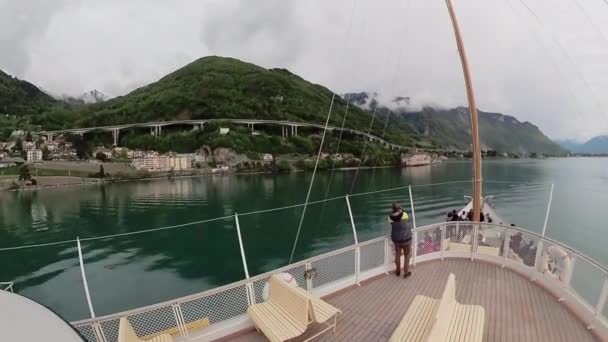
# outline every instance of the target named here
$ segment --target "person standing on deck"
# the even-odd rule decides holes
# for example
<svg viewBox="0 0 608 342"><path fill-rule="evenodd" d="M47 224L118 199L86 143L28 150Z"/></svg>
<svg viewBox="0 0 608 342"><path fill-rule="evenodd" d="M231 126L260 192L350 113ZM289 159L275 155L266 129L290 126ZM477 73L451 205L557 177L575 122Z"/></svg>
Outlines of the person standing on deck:
<svg viewBox="0 0 608 342"><path fill-rule="evenodd" d="M411 248L411 240L412 238L411 225L408 220L408 215L403 210L398 203L392 203L392 212L389 218L391 226L391 239L395 247L395 255L396 275L400 277L401 271L401 255L404 254L404 278L410 277L411 273L409 270L409 264Z"/></svg>

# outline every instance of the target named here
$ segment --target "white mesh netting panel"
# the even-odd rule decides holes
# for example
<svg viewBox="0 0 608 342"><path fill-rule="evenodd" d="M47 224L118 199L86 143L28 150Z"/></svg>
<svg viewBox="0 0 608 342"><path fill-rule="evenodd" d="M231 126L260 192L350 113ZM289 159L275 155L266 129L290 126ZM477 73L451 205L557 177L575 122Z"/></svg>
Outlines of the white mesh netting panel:
<svg viewBox="0 0 608 342"><path fill-rule="evenodd" d="M417 256L419 256L435 252L439 252L441 247L441 229L439 225L423 229L416 232L417 238Z"/></svg>
<svg viewBox="0 0 608 342"><path fill-rule="evenodd" d="M75 327L76 330L89 342L98 342L98 340L96 336L93 328L91 324L86 324L88 325L83 325Z"/></svg>
<svg viewBox="0 0 608 342"><path fill-rule="evenodd" d="M539 242L539 238L533 235L521 232L515 230L511 230L510 233L508 245L507 258L514 262L516 262L529 267L534 267Z"/></svg>
<svg viewBox="0 0 608 342"><path fill-rule="evenodd" d="M190 300L180 304L183 316L186 324L203 319L208 318L211 324L219 322L245 314L248 307L248 302L245 284L237 287L229 289L210 295L195 299Z"/></svg>
<svg viewBox="0 0 608 342"><path fill-rule="evenodd" d="M579 297L583 299L592 307L596 306L600 297L604 281L606 278L606 274L601 270L589 262L579 257L574 263L572 269L572 275L570 285L575 291Z"/></svg>
<svg viewBox="0 0 608 342"><path fill-rule="evenodd" d="M298 286L306 290L307 288L305 275L306 267L305 265L300 265L290 269L282 271L281 273L287 273L291 275L295 280ZM266 285L270 277L270 276L256 280L253 285L255 296L255 302L260 303L264 302L264 292L270 291Z"/></svg>
<svg viewBox="0 0 608 342"><path fill-rule="evenodd" d="M102 329L106 342L117 342L118 340L119 326L119 318L115 318L107 321L100 322L100 325Z"/></svg>
<svg viewBox="0 0 608 342"><path fill-rule="evenodd" d="M361 272L373 269L384 265L385 253L385 241L381 240L360 247L360 270Z"/></svg>
<svg viewBox="0 0 608 342"><path fill-rule="evenodd" d="M312 263L312 267L317 270L316 276L313 280L313 287L318 287L342 279L355 275L355 268L356 264L355 255L355 250L353 249L335 255L329 256L319 260L317 260Z"/></svg>
<svg viewBox="0 0 608 342"><path fill-rule="evenodd" d="M138 336L148 336L156 334L178 326L171 305L143 312L129 316L128 319Z"/></svg>
<svg viewBox="0 0 608 342"><path fill-rule="evenodd" d="M477 249L477 253L489 255L494 256L504 256L503 252L504 248L504 243L506 228L498 226L480 224L478 232Z"/></svg>

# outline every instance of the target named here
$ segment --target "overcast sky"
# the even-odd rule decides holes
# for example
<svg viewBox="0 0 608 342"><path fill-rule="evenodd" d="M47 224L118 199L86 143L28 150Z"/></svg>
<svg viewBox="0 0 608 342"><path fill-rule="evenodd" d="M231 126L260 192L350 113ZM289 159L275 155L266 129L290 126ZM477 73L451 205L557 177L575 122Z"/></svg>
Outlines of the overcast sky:
<svg viewBox="0 0 608 342"><path fill-rule="evenodd" d="M311 81L325 85L340 93L354 91L377 91L385 97L395 95L410 96L417 105L455 106L467 104L460 65L444 0L312 0L300 1L278 0L165 0L52 0L0 0L0 70L32 82L53 94L77 95L95 88L110 96L121 95L150 82L202 56L211 55L231 56L267 67L285 67ZM474 78L479 109L502 112L536 124L550 137L583 139L608 132L608 4L602 0L453 0L460 20Z"/></svg>

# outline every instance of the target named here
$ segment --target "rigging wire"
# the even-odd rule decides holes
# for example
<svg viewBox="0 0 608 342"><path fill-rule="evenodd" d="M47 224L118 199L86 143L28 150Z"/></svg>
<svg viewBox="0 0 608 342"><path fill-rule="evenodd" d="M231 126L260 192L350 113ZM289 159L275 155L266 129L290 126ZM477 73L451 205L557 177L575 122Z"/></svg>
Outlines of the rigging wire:
<svg viewBox="0 0 608 342"><path fill-rule="evenodd" d="M361 156L360 157L358 166L356 169L355 174L352 181L349 193L353 192L354 188L359 172L361 166L364 158L366 149L369 141L369 137L368 139L365 139L364 147L363 147ZM371 119L369 128L368 129L368 135L371 130L374 122L378 106L376 105L374 108L373 114Z"/></svg>
<svg viewBox="0 0 608 342"><path fill-rule="evenodd" d="M573 0L578 9L582 12L586 19L592 27L596 32L602 39L607 46L608 48L608 38L604 33L596 24L592 19L588 12L585 8L580 2L579 0Z"/></svg>
<svg viewBox="0 0 608 342"><path fill-rule="evenodd" d="M525 8L536 20L536 21L540 27L549 31L551 37L553 41L572 66L578 77L589 91L594 101L595 105L600 112L605 112L604 107L598 98L596 93L591 86L584 74L580 70L577 66L577 64L567 50L559 40L555 36L548 28L547 30L544 23L531 7L523 0L518 0ZM602 114L602 118L606 127L606 116Z"/></svg>
<svg viewBox="0 0 608 342"><path fill-rule="evenodd" d="M538 33L532 27L528 27L531 32L533 33L532 36L543 53L544 53L551 63L552 66L555 71L560 77L565 84L568 92L575 102L574 110L579 117L583 117L581 110L580 110L583 106L579 98L568 80L568 78L560 67L554 56L549 52L549 48L544 45ZM520 1L522 5L530 15L534 17L538 25L542 27L542 22L535 12L530 9L527 5L520 0L507 0L506 3L512 12L517 16L523 16L515 8L512 1Z"/></svg>
<svg viewBox="0 0 608 342"><path fill-rule="evenodd" d="M397 55L395 65L395 70L391 79L389 89L393 89L397 79L397 76L401 67L401 63L403 52L403 45L400 43ZM360 168L365 157L365 152L368 144L368 140L366 140L362 152L353 180L351 184L350 192L352 193L354 189L358 176ZM392 112L391 110L387 108L386 118L385 121L381 137L380 138L385 141L385 136L388 125L389 118ZM402 11L406 13L410 10L411 0L405 0L401 2L402 6ZM370 134L375 118L378 104L375 105L370 125L367 132L368 136ZM402 32L406 31L408 21L404 19L402 28ZM375 175L375 168L371 176Z"/></svg>
<svg viewBox="0 0 608 342"><path fill-rule="evenodd" d="M345 124L348 111L350 104L351 99L351 95L349 93L347 96L347 100L346 107L343 118L339 137L336 150L336 156L339 152L342 138ZM332 166L329 179L324 198L328 196L330 188L334 173L337 158L331 158L333 159ZM323 216L323 214L322 213L320 216L321 220Z"/></svg>
<svg viewBox="0 0 608 342"><path fill-rule="evenodd" d="M347 94L347 101L345 110L341 126L339 137L335 154L336 154L336 157L329 157L332 158L332 166L330 174L323 198L327 198L329 195L329 191L330 191L336 164L337 159L337 155L339 152L341 142L344 130L344 128L349 107L351 98L351 94ZM318 225L320 225L325 216L326 203L324 202L321 208L321 211L319 217L319 221Z"/></svg>
<svg viewBox="0 0 608 342"><path fill-rule="evenodd" d="M323 133L311 179L308 189L305 202L299 222L297 231L293 246L288 263L291 264L296 249L307 207L310 196L314 182L315 177L322 151L324 142L326 135L333 106L336 96L334 91L332 97L330 104L329 110L327 116ZM352 29L353 19L357 3L357 0L352 0L352 2L348 26L347 28L345 44L349 44ZM345 49L342 50L344 53Z"/></svg>
<svg viewBox="0 0 608 342"><path fill-rule="evenodd" d="M229 219L234 219L234 215L225 216L168 226L123 233L105 235L80 239L80 241L93 241L148 233L165 230L177 229L204 223ZM71 243L76 243L78 239L71 239L60 241L0 248L0 251L8 251L25 249L52 246ZM249 212L239 213L239 217L271 212L302 207L306 205L306 202L292 205L252 211ZM410 185L403 186L350 194L349 197L354 197L389 192L399 190L407 189ZM415 185L411 185L412 188L418 188L443 185L470 183L470 180L463 180L461 181L452 181L436 183L428 183ZM518 184L530 186L549 186L549 183L539 183L484 180L485 183ZM308 204L314 204L343 199L347 196L343 195L315 201L308 202Z"/></svg>

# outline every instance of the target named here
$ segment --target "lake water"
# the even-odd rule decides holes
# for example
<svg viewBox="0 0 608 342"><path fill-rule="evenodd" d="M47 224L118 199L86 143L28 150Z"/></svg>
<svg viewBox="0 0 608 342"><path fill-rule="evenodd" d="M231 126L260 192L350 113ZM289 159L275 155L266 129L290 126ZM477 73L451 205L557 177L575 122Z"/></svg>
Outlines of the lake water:
<svg viewBox="0 0 608 342"><path fill-rule="evenodd" d="M289 259L303 207L297 207L257 214L246 214L253 211L288 206L304 202L311 174L306 173L280 175L219 176L111 184L98 186L4 193L0 194L0 248L123 233L202 221L218 217L227 218L147 233L82 242L83 254L93 304L98 316L151 304L198 292L245 278L238 247L234 215L238 212L250 273L254 275L285 265ZM493 160L484 162L484 195L493 195L494 208L505 220L536 232L542 229L551 183L556 184L547 235L586 253L604 264L608 264L608 250L605 245L608 240L608 158L572 158L536 160ZM448 210L461 208L466 202L463 196L471 194L471 163L464 161L416 168L360 170L351 193L355 170L317 173L311 201L369 191L403 187L411 183L418 226L443 221ZM44 303L69 320L88 318L88 312L79 269L76 243L0 252L0 281L15 281L15 291ZM295 261L354 243L345 198L341 198L308 206L296 252ZM350 198L360 241L387 234L386 217L390 204L397 200L410 212L407 188ZM450 184L426 185L459 181Z"/></svg>

